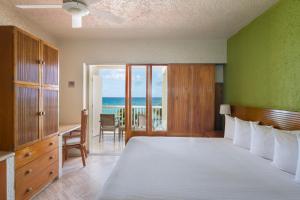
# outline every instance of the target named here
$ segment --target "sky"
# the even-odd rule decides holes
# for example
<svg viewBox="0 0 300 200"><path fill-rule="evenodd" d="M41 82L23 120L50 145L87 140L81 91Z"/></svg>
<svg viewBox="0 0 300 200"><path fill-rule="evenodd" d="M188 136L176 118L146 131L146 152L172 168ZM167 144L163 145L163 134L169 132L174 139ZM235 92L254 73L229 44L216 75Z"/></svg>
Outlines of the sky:
<svg viewBox="0 0 300 200"><path fill-rule="evenodd" d="M123 69L101 69L102 85L102 97L125 97L125 68ZM134 68L133 66L132 73L132 97L145 97L146 95L146 68ZM153 67L152 72L152 97L162 97L162 79L163 81L162 72L162 68Z"/></svg>

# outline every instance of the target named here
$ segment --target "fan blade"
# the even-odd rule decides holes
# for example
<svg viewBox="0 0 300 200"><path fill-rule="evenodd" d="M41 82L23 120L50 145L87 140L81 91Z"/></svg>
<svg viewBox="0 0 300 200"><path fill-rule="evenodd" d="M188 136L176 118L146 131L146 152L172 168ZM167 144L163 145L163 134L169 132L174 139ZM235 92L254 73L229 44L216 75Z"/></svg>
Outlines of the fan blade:
<svg viewBox="0 0 300 200"><path fill-rule="evenodd" d="M72 28L81 28L82 26L82 17L79 15L80 16L76 15L72 15Z"/></svg>
<svg viewBox="0 0 300 200"><path fill-rule="evenodd" d="M20 4L16 5L17 8L26 9L45 9L58 8L62 8L62 4L30 4L26 5L22 4Z"/></svg>
<svg viewBox="0 0 300 200"><path fill-rule="evenodd" d="M98 11L94 13L96 14L95 15L99 16L101 18L110 22L112 22L116 24L122 24L125 20L121 17L114 14L108 11Z"/></svg>

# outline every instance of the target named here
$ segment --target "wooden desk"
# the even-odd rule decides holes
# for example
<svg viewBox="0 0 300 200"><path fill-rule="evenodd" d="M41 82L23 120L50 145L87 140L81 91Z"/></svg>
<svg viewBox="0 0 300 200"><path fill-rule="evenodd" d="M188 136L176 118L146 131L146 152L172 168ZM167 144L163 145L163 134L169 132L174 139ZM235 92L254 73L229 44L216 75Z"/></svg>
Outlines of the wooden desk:
<svg viewBox="0 0 300 200"><path fill-rule="evenodd" d="M65 125L59 125L59 135L63 135L67 133L69 133L75 130L80 129L81 125L79 124L69 124Z"/></svg>
<svg viewBox="0 0 300 200"><path fill-rule="evenodd" d="M62 166L63 152L62 154L63 148L63 135L69 133L73 131L81 128L81 125L79 124L60 124L59 127L59 135L58 133L59 139L59 177L63 176L62 175Z"/></svg>

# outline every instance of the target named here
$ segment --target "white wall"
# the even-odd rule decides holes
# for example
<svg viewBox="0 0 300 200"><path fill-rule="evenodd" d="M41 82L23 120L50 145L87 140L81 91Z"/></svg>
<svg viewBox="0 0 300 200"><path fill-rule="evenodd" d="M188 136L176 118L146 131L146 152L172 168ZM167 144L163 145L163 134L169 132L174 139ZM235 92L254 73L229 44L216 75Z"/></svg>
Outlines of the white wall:
<svg viewBox="0 0 300 200"><path fill-rule="evenodd" d="M20 15L18 11L15 6L14 6L10 0L0 0L0 25L13 25L18 27L39 37L44 40L57 46L58 44L58 40L54 37L41 29L36 24L31 22L27 18L22 15Z"/></svg>
<svg viewBox="0 0 300 200"><path fill-rule="evenodd" d="M60 64L60 119L61 123L76 123L80 121L80 112L83 103L82 99L83 87L83 63L92 64L103 64L152 63L159 63L163 64L172 63L226 63L226 39L214 40L156 40L152 39L150 40L95 40L79 41L73 40L65 41L61 41ZM67 85L68 81L75 81L75 88L68 88Z"/></svg>

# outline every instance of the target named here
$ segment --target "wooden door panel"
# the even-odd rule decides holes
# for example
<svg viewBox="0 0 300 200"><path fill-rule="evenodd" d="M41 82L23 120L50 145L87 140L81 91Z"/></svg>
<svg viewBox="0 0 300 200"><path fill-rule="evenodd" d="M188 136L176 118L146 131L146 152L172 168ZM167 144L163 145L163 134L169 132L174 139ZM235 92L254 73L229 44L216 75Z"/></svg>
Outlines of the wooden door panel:
<svg viewBox="0 0 300 200"><path fill-rule="evenodd" d="M185 133L189 132L190 126L188 122L191 117L190 112L191 96L190 87L192 83L191 72L191 66L184 64L179 64L177 65L171 65L168 69L168 132L173 135L176 135L176 132Z"/></svg>
<svg viewBox="0 0 300 200"><path fill-rule="evenodd" d="M191 131L194 136L203 136L204 131L209 131L214 130L214 118L215 112L214 114L215 106L215 69L214 65L208 65L200 64L198 65L193 65L192 70L192 81L193 81L191 89L193 95L191 99L192 100L191 109Z"/></svg>
<svg viewBox="0 0 300 200"><path fill-rule="evenodd" d="M58 132L58 90L44 89L43 90L43 109L44 113L43 118L43 136L45 137L49 136Z"/></svg>
<svg viewBox="0 0 300 200"><path fill-rule="evenodd" d="M16 30L16 80L19 81L38 83L39 83L39 40L32 37L22 32Z"/></svg>
<svg viewBox="0 0 300 200"><path fill-rule="evenodd" d="M55 49L45 44L43 44L43 62L44 60L43 69L43 84L50 85L58 85L58 51Z"/></svg>
<svg viewBox="0 0 300 200"><path fill-rule="evenodd" d="M196 64L171 64L168 68L168 136L204 136L204 132L214 130L214 97L215 93L214 88L214 83L215 71L214 65Z"/></svg>
<svg viewBox="0 0 300 200"><path fill-rule="evenodd" d="M36 141L39 139L39 114L38 116L39 108L39 89L37 88L32 88L20 86L16 86L15 92L16 96L15 120L15 124L16 128L15 127L16 142L17 146L19 146Z"/></svg>

